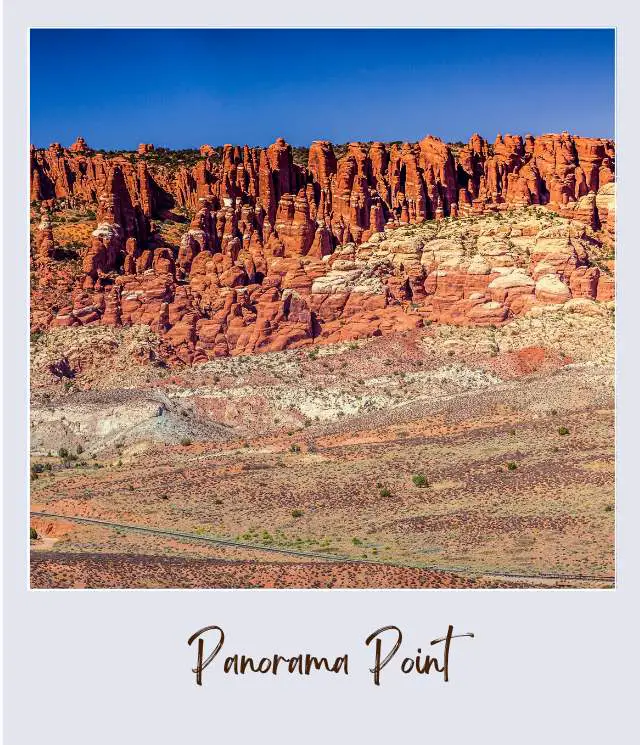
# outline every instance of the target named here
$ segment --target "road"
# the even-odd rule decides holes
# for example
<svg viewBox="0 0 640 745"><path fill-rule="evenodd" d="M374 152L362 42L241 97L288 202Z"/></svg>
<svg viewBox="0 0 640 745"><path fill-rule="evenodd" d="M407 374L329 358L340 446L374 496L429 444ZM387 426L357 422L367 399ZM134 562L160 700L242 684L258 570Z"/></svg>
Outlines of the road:
<svg viewBox="0 0 640 745"><path fill-rule="evenodd" d="M58 519L116 529L134 531L144 533L204 542L227 547L283 554L332 562L360 564L383 564L408 568L415 568L408 565L369 559L354 558L346 556L332 555L281 547L247 543L232 540L137 525L116 523L93 518L79 517L39 511L30 511L31 517ZM616 578L609 576L543 573L524 574L507 572L472 570L462 567L448 567L419 565L421 569L465 575L484 576L525 580L547 579L556 580L613 583Z"/></svg>

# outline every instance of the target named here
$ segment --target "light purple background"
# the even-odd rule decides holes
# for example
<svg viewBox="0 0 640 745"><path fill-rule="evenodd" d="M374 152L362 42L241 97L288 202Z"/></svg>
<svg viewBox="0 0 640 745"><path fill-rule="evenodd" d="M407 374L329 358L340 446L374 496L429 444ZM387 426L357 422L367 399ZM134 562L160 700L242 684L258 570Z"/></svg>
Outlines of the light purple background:
<svg viewBox="0 0 640 745"><path fill-rule="evenodd" d="M170 5L129 0L94 3L6 0L4 36L4 485L5 732L7 744L114 745L245 742L314 744L432 742L504 744L625 743L633 741L638 638L634 600L638 598L638 547L637 436L640 425L637 390L639 244L637 232L639 157L637 82L640 40L637 21L621 2L536 2L534 6L461 1L430 7L420 2L324 2L226 3L185 0ZM432 26L520 26L544 23L570 27L577 23L618 27L618 336L618 441L617 494L618 588L614 591L28 591L28 421L28 166L28 26L285 26L365 25ZM319 674L301 680L292 676L223 676L219 668L206 671L204 688L197 688L190 670L195 654L185 641L195 630L214 622L226 629L228 650L255 654L311 652L332 655L350 652L351 673L348 677ZM375 689L368 671L373 653L363 643L372 630L391 622L403 628L407 655L444 633L451 622L459 632L473 631L477 638L454 640L450 684L437 677L401 675L397 667L383 672L383 686ZM570 97L572 77L582 74L568 59L562 75ZM233 60L223 60L212 75L233 74ZM74 85L74 80L58 80L52 58L51 86ZM150 66L163 60L161 48L148 57ZM283 53L283 66L303 63Z"/></svg>

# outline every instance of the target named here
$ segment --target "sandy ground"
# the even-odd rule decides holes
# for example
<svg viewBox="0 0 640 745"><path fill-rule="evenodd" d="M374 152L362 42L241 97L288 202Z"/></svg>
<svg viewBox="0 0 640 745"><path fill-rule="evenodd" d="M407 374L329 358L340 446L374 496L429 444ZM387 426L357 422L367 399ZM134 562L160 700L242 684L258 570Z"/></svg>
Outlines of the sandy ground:
<svg viewBox="0 0 640 745"><path fill-rule="evenodd" d="M496 329L433 327L409 334L321 348L317 356L300 351L218 360L191 368L168 370L149 363L149 355L131 353L154 347L149 330L73 329L73 336L58 331L34 343L32 359L32 461L37 472L32 481L32 509L150 527L376 562L364 565L331 563L59 521L32 522L40 538L31 541L33 586L252 587L541 586L611 586L614 572L614 462L613 315L608 309L588 317L551 308ZM71 386L52 381L45 362L67 346L84 362ZM576 575L599 579L565 580L561 575ZM539 574L560 574L559 579L534 579Z"/></svg>

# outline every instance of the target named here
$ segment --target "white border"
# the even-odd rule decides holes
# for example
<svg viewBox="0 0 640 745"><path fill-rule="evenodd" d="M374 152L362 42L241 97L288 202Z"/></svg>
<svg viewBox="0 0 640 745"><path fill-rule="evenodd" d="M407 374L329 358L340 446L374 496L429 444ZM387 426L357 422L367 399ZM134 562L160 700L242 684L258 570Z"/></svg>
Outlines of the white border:
<svg viewBox="0 0 640 745"><path fill-rule="evenodd" d="M246 2L238 9L189 0L172 7L121 0L105 4L7 0L5 5L3 258L4 268L4 557L6 724L7 743L93 743L168 743L209 740L324 743L366 740L373 743L446 737L449 742L509 743L626 742L633 740L633 666L639 652L632 603L638 588L638 499L634 485L634 438L639 420L636 381L634 282L640 279L639 251L634 240L635 181L640 173L635 80L640 60L640 35L636 17L620 3L581 2L579 17L582 26L617 27L617 86L618 277L617 294L617 586L615 591L323 591L106 591L102 592L28 591L24 528L28 514L27 420L28 368L26 362L28 278L25 274L28 195L26 70L28 27L150 27L161 16L163 26L330 26L384 26L449 27L454 19L450 7L327 0L317 7L285 0L277 7ZM277 677L230 681L214 673L202 689L196 689L189 671L194 656L185 641L193 631L212 622L223 625L234 649L255 653L297 650L353 654L352 673L345 681L318 677L300 681ZM405 629L407 651L441 634L448 624L477 635L456 657L450 684L391 674L383 688L373 688L366 669L371 661L362 640L372 629L393 622ZM532 8L463 1L454 7L466 27L553 26L576 27L576 7L540 1ZM571 96L571 77L581 73L568 62L561 75ZM73 84L53 78L52 85Z"/></svg>

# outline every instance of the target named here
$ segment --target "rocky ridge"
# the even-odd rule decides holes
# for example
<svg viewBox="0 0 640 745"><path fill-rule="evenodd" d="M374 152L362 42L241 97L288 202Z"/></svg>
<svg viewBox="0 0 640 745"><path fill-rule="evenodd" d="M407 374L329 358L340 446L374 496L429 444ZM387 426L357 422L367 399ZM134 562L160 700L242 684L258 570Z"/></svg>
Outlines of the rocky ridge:
<svg viewBox="0 0 640 745"><path fill-rule="evenodd" d="M265 149L225 146L220 154L204 145L195 165L172 168L153 162L157 152L151 144L140 145L136 155L112 157L92 151L81 137L67 150L58 145L31 151L31 197L34 210L32 330L97 324L116 327L145 323L160 338L163 358L192 364L216 357L343 341L418 328L430 322L498 326L539 306L569 304L576 312L591 313L593 304L613 300L613 240L615 215L614 142L563 135L499 137L492 146L477 134L458 150L430 136L415 144L352 143L338 160L329 142L313 142L306 167L293 162L292 148L281 139ZM76 209L95 210L95 224L71 273L56 244L55 216ZM168 239L167 224L178 230L175 238Z"/></svg>

